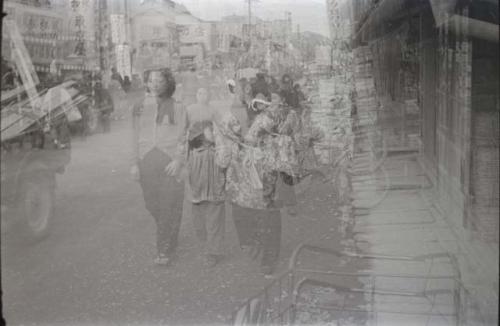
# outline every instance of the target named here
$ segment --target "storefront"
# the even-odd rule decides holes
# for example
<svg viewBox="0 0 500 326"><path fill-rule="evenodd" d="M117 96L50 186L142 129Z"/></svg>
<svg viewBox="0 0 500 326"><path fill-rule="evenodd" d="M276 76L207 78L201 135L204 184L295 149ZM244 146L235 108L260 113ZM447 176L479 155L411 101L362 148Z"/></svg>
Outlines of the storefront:
<svg viewBox="0 0 500 326"><path fill-rule="evenodd" d="M455 235L441 242L458 258L464 284L473 295L469 299L477 305L486 324L495 323L498 319L498 307L489 303L498 301L499 181L499 152L498 41L498 3L493 1L407 1L385 0L374 6L372 0L355 6L355 19L359 22L356 31L358 49L369 49L373 70L377 100L381 105L375 109L379 124L387 123L382 129L387 132L400 129L390 140L406 149L410 140L408 132L414 133L420 128L417 138L418 160L432 183L433 205L440 211L447 228L436 232L443 240L449 230ZM411 113L419 125L417 130L407 123Z"/></svg>

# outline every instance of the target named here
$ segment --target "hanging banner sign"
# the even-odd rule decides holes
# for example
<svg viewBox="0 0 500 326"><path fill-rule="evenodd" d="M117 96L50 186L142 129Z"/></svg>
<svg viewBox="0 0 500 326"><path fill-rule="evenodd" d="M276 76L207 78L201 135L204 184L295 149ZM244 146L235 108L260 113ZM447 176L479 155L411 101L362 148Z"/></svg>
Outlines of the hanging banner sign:
<svg viewBox="0 0 500 326"><path fill-rule="evenodd" d="M121 44L126 42L126 31L125 16L122 14L113 14L111 15L110 16L111 32L112 42L115 44Z"/></svg>
<svg viewBox="0 0 500 326"><path fill-rule="evenodd" d="M131 66L130 51L130 47L127 45L121 44L116 46L116 66L117 70L123 77L127 76L131 77Z"/></svg>
<svg viewBox="0 0 500 326"><path fill-rule="evenodd" d="M185 25L179 27L180 31L180 43L204 43L210 31L207 29L211 27L209 25L199 24L194 24L192 25Z"/></svg>

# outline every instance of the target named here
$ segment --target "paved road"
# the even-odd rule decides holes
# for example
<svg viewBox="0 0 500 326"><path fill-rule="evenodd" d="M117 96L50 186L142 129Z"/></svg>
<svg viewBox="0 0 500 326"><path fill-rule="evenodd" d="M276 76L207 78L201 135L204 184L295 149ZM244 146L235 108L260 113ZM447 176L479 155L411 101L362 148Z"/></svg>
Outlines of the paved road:
<svg viewBox="0 0 500 326"><path fill-rule="evenodd" d="M4 315L9 325L32 324L180 324L220 323L228 321L234 308L245 298L254 294L269 282L258 273L258 267L239 251L232 218L227 218L227 259L212 270L203 269L201 252L188 219L183 220L180 236L179 260L169 269L157 267L152 263L154 256L154 222L145 209L139 185L128 178L128 149L126 136L129 120L113 121L112 133L92 135L84 141L75 139L73 143L72 160L65 174L58 178L57 209L52 232L49 238L34 246L27 246L15 241L15 233L2 236L2 276ZM280 270L284 269L291 252L300 241L319 239L333 246L339 244L334 235L337 223L333 216L335 208L331 196L331 185L324 185L300 197L299 214L295 216L284 215L283 246Z"/></svg>

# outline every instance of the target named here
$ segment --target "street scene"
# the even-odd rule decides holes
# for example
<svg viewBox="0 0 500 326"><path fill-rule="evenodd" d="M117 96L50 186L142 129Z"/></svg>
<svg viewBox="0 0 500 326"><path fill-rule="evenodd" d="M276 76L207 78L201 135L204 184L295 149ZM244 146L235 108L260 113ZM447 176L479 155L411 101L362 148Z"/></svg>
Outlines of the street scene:
<svg viewBox="0 0 500 326"><path fill-rule="evenodd" d="M10 0L2 2L1 129L1 324L14 325L462 325L498 325L500 103L499 98L498 2L487 0L295 0Z"/></svg>

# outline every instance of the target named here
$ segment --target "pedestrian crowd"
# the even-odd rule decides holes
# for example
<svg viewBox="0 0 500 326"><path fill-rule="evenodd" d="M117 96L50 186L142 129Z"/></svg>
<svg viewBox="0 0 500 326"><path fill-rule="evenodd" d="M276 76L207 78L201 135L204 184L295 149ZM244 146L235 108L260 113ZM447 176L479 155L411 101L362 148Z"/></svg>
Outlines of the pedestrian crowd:
<svg viewBox="0 0 500 326"><path fill-rule="evenodd" d="M232 205L232 213L241 249L255 259L259 259L262 273L267 276L273 275L280 253L282 224L281 215L282 206L288 206L290 215L295 213L293 207L296 203L294 185L315 172L316 163L313 145L322 138L321 132L312 125L310 117L311 108L299 85L294 83L290 75L286 74L278 78L267 75L264 71L257 73L254 78L227 81L226 91L234 100L229 109L220 108L211 101L211 81L200 83L194 66L177 80L168 68L154 69L144 72L145 96L133 103L131 171L132 177L140 183L146 208L156 221L157 254L155 264L168 266L174 261L183 210L183 201L188 201L189 214L193 221L196 236L204 244L206 265L209 269L224 260L224 248L226 201ZM246 107L247 125L237 119L233 109L242 105ZM183 110L176 109L175 95ZM178 134L174 139L171 135L173 130Z"/></svg>

